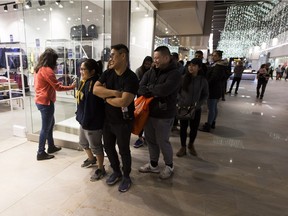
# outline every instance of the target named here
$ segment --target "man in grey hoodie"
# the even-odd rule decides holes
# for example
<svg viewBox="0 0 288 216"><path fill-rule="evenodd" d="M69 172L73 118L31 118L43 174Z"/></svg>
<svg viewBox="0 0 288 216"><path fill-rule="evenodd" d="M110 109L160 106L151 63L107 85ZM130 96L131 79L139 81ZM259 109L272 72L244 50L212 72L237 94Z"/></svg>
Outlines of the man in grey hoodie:
<svg viewBox="0 0 288 216"><path fill-rule="evenodd" d="M173 152L171 144L169 140L171 130L176 112L176 107L177 93L180 85L181 75L175 62L171 58L170 50L165 46L159 46L154 51L154 62L155 66L145 73L140 83L140 87L137 93L146 97L155 97L149 105L149 117L144 129L146 141L148 145L150 158L150 162L139 168L139 172L146 173L160 173L160 179L168 179L173 173L174 168L173 165ZM158 164L160 153L161 150L164 158L165 166L161 173Z"/></svg>

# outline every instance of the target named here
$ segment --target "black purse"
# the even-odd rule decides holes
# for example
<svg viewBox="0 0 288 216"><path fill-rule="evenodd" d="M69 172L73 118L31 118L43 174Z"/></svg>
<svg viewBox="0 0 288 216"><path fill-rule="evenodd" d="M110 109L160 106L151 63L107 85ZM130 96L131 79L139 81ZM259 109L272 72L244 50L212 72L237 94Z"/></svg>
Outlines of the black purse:
<svg viewBox="0 0 288 216"><path fill-rule="evenodd" d="M194 102L196 103L189 105L191 106L179 106L177 103L176 108L176 119L181 120L191 120L195 118L195 114L197 105L197 102ZM201 87L202 85L202 80L201 78L200 85ZM193 85L194 87L194 93L195 91L195 85ZM179 90L182 91L182 90L183 89Z"/></svg>
<svg viewBox="0 0 288 216"><path fill-rule="evenodd" d="M178 106L177 104L177 108L176 117L178 120L189 120L194 119L196 110L196 107L197 103L193 104L195 105L187 106Z"/></svg>

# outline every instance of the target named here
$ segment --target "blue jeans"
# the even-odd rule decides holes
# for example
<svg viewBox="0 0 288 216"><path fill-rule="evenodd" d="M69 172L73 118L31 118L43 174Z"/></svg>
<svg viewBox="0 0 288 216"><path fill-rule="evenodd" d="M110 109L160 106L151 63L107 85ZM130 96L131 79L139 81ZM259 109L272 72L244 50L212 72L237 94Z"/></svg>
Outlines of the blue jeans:
<svg viewBox="0 0 288 216"><path fill-rule="evenodd" d="M48 145L48 147L50 147L54 146L53 133L53 128L55 123L54 114L54 110L55 110L53 102L50 102L50 105L46 105L38 104L36 102L36 105L41 114L42 123L42 127L40 133L38 150L38 154L40 154L44 152L45 150L45 144L47 139Z"/></svg>
<svg viewBox="0 0 288 216"><path fill-rule="evenodd" d="M217 116L218 112L217 106L218 100L219 99L209 99L207 100L208 112L209 110L208 117L208 124L211 126L214 121L216 121Z"/></svg>

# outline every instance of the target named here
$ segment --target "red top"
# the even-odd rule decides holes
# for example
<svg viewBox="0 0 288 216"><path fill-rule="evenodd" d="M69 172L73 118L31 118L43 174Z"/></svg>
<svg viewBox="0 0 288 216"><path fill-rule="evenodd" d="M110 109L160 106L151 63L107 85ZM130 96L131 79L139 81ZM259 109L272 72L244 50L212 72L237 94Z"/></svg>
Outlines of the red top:
<svg viewBox="0 0 288 216"><path fill-rule="evenodd" d="M66 91L74 89L74 87L72 86L64 86L59 82L57 80L54 71L49 67L41 67L37 73L34 73L34 77L35 97L35 101L37 104L48 105L50 104L50 101L55 102L56 100L56 91Z"/></svg>

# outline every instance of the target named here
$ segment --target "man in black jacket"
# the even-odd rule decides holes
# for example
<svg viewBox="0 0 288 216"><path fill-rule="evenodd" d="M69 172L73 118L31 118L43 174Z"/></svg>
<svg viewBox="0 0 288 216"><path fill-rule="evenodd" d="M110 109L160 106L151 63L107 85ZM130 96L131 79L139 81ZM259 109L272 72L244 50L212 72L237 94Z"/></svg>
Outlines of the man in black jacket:
<svg viewBox="0 0 288 216"><path fill-rule="evenodd" d="M154 60L155 66L145 73L140 83L140 87L138 93L147 97L155 97L149 105L149 109L150 111L148 120L144 129L146 141L148 145L150 158L150 162L139 168L139 172L146 173L160 173L160 179L168 179L173 173L174 168L173 165L173 150L169 138L174 119L176 112L176 105L177 93L180 85L181 75L175 62L171 58L170 50L165 46L159 46L154 51ZM160 172L158 164L160 149L163 155L165 164L165 168Z"/></svg>
<svg viewBox="0 0 288 216"><path fill-rule="evenodd" d="M226 73L228 66L226 62L221 60L222 58L222 51L218 50L217 50L212 53L213 64L208 70L207 79L209 87L209 96L207 101L208 111L208 118L206 123L198 130L205 132L210 132L210 128L215 128L215 124L218 112L217 107L218 101L222 94L222 88L223 80L225 79Z"/></svg>

